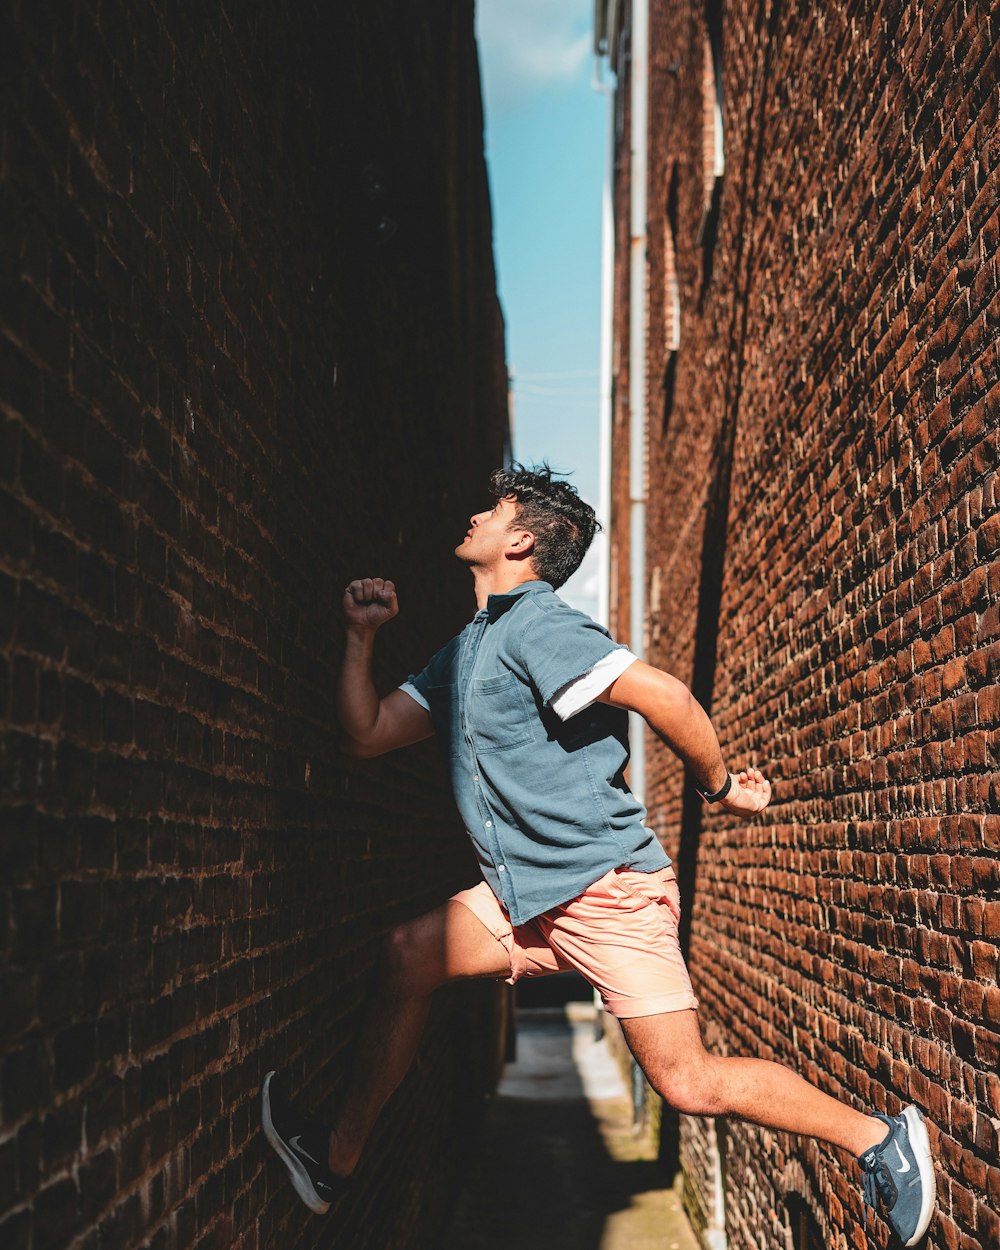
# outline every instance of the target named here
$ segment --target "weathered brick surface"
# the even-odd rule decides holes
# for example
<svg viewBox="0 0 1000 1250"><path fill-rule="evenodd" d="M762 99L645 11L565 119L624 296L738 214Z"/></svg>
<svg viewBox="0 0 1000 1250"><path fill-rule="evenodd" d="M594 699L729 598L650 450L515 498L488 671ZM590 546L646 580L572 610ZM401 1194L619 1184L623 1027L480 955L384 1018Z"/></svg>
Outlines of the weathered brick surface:
<svg viewBox="0 0 1000 1250"><path fill-rule="evenodd" d="M332 1223L307 1218L258 1132L256 1098L263 1072L277 1065L315 1105L335 1103L380 935L469 880L470 863L431 748L356 766L338 753L331 698L341 639L338 604L348 577L372 571L397 577L404 613L381 640L379 681L397 682L469 614L469 585L448 554L502 453L505 387L500 313L496 303L471 8L454 5L203 4L184 6L105 0L99 5L7 4L0 15L3 310L0 328L0 707L3 765L0 994L0 1240L6 1248L432 1246L467 1129L494 1062L497 1004L491 987L459 987L439 1000L416 1072L392 1105L353 1195Z"/></svg>
<svg viewBox="0 0 1000 1250"><path fill-rule="evenodd" d="M998 663L998 270L997 25L985 4L818 6L780 4L652 4L647 416L650 448L647 565L651 659L689 682L711 710L730 760L760 762L776 782L773 808L749 828L697 807L667 752L651 748L648 788L653 825L679 861L689 910L690 959L709 1043L720 1050L778 1058L854 1105L895 1111L912 1100L927 1112L938 1165L940 1208L928 1245L990 1250L1000 1243L1000 1099ZM792 1246L790 1204L802 1197L825 1246L862 1245L860 1192L852 1160L828 1149L732 1123L725 1144L726 1225L731 1247ZM703 82L707 25L720 17L726 168L715 233L706 219ZM667 354L663 237L673 181L682 334L676 355ZM618 632L628 621L625 425L615 427ZM685 1120L682 1147L694 1209L711 1209L713 1178L704 1125ZM627 220L628 152L619 152L618 221ZM615 337L627 344L628 288L618 287ZM617 406L639 403L619 372Z"/></svg>

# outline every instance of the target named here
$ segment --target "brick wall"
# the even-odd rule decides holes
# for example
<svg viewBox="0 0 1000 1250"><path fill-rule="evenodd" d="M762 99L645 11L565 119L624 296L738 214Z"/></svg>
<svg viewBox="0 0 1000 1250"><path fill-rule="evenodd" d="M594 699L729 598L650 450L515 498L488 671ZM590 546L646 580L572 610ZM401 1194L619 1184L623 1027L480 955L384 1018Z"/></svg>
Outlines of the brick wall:
<svg viewBox="0 0 1000 1250"><path fill-rule="evenodd" d="M496 299L471 6L288 3L172 5L105 0L99 5L6 5L0 19L3 70L0 370L0 700L3 762L0 995L0 1242L12 1249L433 1246L459 1158L495 1065L498 1005L493 987L456 987L438 1000L422 1056L374 1141L355 1192L330 1221L314 1220L297 1201L256 1127L261 1075L276 1065L315 1107L335 1104L380 935L475 877L431 746L361 765L338 754L331 700L341 641L339 602L348 578L371 572L397 578L403 614L380 638L379 682L397 683L470 614L470 586L449 553L502 454L505 401L502 324Z"/></svg>
<svg viewBox="0 0 1000 1250"><path fill-rule="evenodd" d="M984 4L839 6L737 3L672 5L652 3L646 397L631 397L619 372L617 406L644 402L650 445L647 551L650 659L686 680L710 709L731 762L757 761L776 782L773 807L749 828L699 807L669 754L653 745L647 768L652 823L677 858L688 909L687 941L708 1043L718 1051L778 1058L854 1105L892 1111L913 1100L929 1115L941 1199L929 1246L989 1250L1000 1244L1000 1097L998 663L1000 659L1000 519L998 515L997 26ZM843 1153L732 1123L720 1129L726 1230L731 1248L804 1246L807 1229L821 1246L863 1245L857 1168ZM715 1202L710 1126L685 1118L680 1135L691 1209L705 1226ZM706 195L706 40L720 64L726 172ZM627 426L615 434L618 629L628 624ZM681 316L679 346L671 353L664 225L672 213ZM628 340L628 289L618 285L615 332L621 358ZM628 221L627 133L619 157L617 220Z"/></svg>

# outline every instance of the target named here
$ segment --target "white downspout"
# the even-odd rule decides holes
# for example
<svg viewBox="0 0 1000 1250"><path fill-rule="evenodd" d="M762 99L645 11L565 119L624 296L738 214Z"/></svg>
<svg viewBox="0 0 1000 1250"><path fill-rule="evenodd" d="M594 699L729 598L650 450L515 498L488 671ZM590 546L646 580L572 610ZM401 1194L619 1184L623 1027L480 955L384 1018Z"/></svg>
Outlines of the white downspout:
<svg viewBox="0 0 1000 1250"><path fill-rule="evenodd" d="M598 621L606 627L610 624L610 532L611 510L612 407L613 322L614 298L614 224L613 183L615 148L615 114L614 95L600 75L600 56L595 58L593 88L605 96L608 112L607 150L602 188L601 284L599 365L600 373L599 429L599 487L598 514L604 528L596 541L600 542L598 572Z"/></svg>
<svg viewBox="0 0 1000 1250"><path fill-rule="evenodd" d="M630 649L641 658L645 659L646 604L645 555L646 505L646 304L648 89L649 0L631 0L631 53L630 218L629 467L630 532ZM645 801L646 779L645 724L640 715L630 712L630 786L640 801Z"/></svg>
<svg viewBox="0 0 1000 1250"><path fill-rule="evenodd" d="M605 96L607 108L607 148L602 189L601 285L599 366L600 372L599 442L599 490L598 513L604 528L597 541L601 543L598 568L598 606L596 619L607 628L610 623L611 481L613 417L612 397L613 377L614 258L615 242L613 189L615 156L615 95L602 76L602 56L610 61L615 19L615 0L606 12L601 0L597 0L595 12L595 52L593 88ZM593 1000L598 1027L603 1035L603 1017L600 996L595 988Z"/></svg>

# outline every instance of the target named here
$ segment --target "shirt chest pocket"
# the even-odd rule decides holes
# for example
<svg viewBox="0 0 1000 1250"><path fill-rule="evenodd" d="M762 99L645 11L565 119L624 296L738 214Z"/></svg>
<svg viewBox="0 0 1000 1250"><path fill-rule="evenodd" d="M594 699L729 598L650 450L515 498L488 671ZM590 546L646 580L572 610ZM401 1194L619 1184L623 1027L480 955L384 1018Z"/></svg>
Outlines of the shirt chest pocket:
<svg viewBox="0 0 1000 1250"><path fill-rule="evenodd" d="M509 749L530 742L534 739L534 709L521 683L513 673L505 673L498 676L473 680L470 685L467 703L467 724L477 753Z"/></svg>

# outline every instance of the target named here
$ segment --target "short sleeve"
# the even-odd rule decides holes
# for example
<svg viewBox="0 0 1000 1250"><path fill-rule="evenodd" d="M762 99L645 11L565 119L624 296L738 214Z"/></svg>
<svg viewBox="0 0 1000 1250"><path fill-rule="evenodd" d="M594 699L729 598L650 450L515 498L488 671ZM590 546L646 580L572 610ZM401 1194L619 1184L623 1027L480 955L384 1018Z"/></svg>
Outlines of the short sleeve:
<svg viewBox="0 0 1000 1250"><path fill-rule="evenodd" d="M551 700L551 707L562 720L568 720L594 703L638 657L625 647L619 647L600 660L584 675L574 679L558 690Z"/></svg>
<svg viewBox="0 0 1000 1250"><path fill-rule="evenodd" d="M568 685L591 671L601 661L616 651L628 649L615 642L604 628L585 614L557 600L555 606L539 612L527 625L519 640L516 655L547 706Z"/></svg>
<svg viewBox="0 0 1000 1250"><path fill-rule="evenodd" d="M409 675L402 688L424 706L429 706L428 691L433 688L452 684L455 680L455 662L458 651L458 639L453 639L432 657L419 673Z"/></svg>

